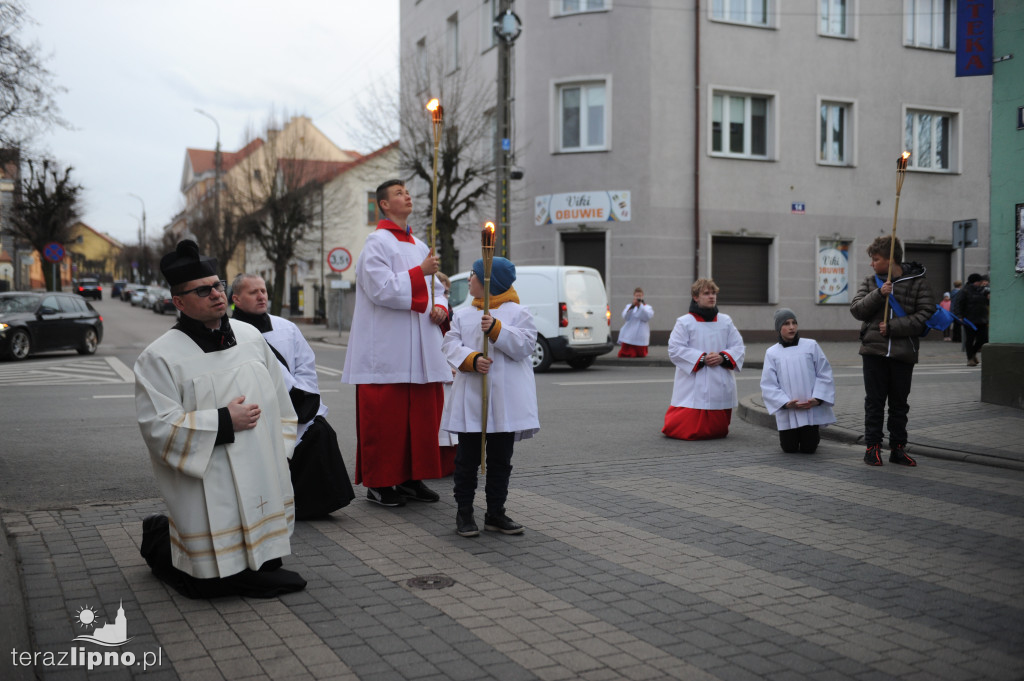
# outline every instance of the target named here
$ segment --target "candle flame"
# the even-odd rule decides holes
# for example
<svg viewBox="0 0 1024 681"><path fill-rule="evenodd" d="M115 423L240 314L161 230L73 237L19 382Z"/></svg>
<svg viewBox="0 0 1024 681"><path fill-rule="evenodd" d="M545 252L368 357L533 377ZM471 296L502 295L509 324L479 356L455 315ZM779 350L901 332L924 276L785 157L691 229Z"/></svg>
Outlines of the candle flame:
<svg viewBox="0 0 1024 681"><path fill-rule="evenodd" d="M426 108L427 110L433 112L440 106L440 102L437 98L433 98L427 103Z"/></svg>

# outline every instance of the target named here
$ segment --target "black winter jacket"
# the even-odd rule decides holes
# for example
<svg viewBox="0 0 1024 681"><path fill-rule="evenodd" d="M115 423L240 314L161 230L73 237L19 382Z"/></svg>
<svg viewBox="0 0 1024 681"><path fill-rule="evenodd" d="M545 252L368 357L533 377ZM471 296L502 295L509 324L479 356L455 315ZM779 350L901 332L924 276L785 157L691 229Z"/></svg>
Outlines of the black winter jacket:
<svg viewBox="0 0 1024 681"><path fill-rule="evenodd" d="M897 317L890 306L887 336L882 336L879 329L885 306L885 298L882 294L873 273L865 277L850 306L851 314L862 322L860 354L883 356L909 363L917 363L921 332L925 330L925 322L935 313L936 307L933 292L925 277L925 268L917 262L902 263L902 275L893 281L893 295L905 312L905 316Z"/></svg>

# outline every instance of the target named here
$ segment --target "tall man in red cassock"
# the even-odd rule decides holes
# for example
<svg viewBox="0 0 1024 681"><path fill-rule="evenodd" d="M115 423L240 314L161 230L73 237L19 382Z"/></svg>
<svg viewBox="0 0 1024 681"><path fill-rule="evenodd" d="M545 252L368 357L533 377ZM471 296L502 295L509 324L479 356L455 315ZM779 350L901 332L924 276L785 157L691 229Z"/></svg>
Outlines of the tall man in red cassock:
<svg viewBox="0 0 1024 681"><path fill-rule="evenodd" d="M357 433L356 483L367 487L367 500L388 507L403 506L407 499L436 503L440 496L423 484L422 480L442 477L438 435L443 406L442 383L451 382L452 376L441 348L442 334L439 327L448 317L443 284L433 275L439 270L439 260L425 243L413 236L407 223L413 209L411 196L401 180L390 180L377 187L376 202L385 218L367 238L356 265L356 300L342 382L356 385ZM434 286L433 305L430 287Z"/></svg>

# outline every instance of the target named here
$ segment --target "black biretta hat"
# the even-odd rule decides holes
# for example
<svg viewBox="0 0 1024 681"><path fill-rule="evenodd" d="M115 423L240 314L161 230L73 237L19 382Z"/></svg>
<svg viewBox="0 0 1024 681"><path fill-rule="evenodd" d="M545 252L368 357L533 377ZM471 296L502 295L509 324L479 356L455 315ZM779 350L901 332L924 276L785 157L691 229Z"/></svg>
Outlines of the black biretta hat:
<svg viewBox="0 0 1024 681"><path fill-rule="evenodd" d="M168 283L172 287L186 282L217 275L217 259L200 255L198 244L194 241L187 239L179 242L174 252L165 254L160 260L160 269Z"/></svg>

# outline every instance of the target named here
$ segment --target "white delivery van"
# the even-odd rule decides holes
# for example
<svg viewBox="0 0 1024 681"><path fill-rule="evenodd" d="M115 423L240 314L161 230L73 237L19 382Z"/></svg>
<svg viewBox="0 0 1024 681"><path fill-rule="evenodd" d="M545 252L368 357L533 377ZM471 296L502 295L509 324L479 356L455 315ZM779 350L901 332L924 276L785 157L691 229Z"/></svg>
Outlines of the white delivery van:
<svg viewBox="0 0 1024 681"><path fill-rule="evenodd" d="M535 372L547 371L553 361L567 361L572 368L583 369L592 365L596 357L610 352L613 348L610 331L611 316L604 284L599 272L593 268L578 266L517 266L514 286L522 305L528 308L535 320L538 336L532 360ZM468 294L468 271L451 276L451 292L449 301L452 311L471 306L472 299Z"/></svg>

